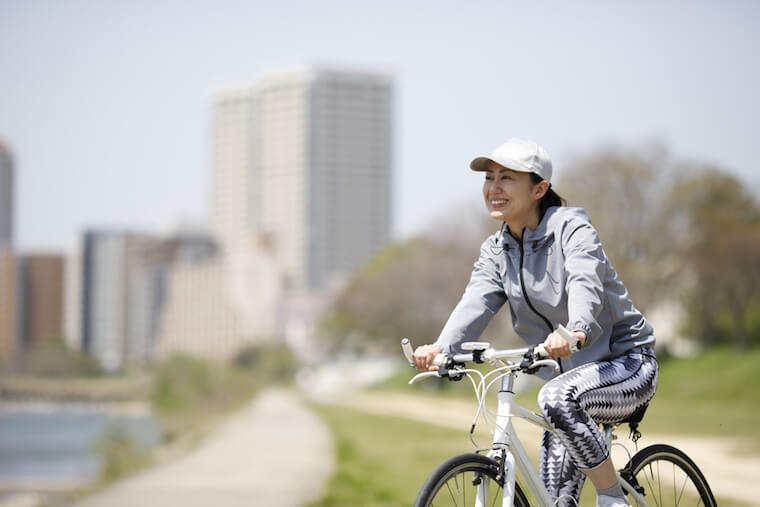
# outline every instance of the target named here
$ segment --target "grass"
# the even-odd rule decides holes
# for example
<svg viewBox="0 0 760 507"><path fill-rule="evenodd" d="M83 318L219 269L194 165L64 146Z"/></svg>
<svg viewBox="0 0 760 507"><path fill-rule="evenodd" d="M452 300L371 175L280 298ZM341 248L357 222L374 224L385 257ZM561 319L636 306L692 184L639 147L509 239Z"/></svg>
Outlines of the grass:
<svg viewBox="0 0 760 507"><path fill-rule="evenodd" d="M471 445L463 432L410 421L402 418L371 415L349 408L319 405L316 410L333 431L336 444L336 470L328 485L327 494L311 507L346 506L408 506L429 473L446 458L452 455L471 451Z"/></svg>
<svg viewBox="0 0 760 507"><path fill-rule="evenodd" d="M760 403L760 390L756 389L760 382L760 349L754 349L739 355L731 348L719 348L695 358L666 361L661 365L657 393L641 427L660 433L672 433L696 435L739 436L747 438L747 449L760 450L760 427L757 423L757 408Z"/></svg>
<svg viewBox="0 0 760 507"><path fill-rule="evenodd" d="M160 421L165 441L171 441L178 437L192 433L237 409L244 403L251 399L262 386L289 383L294 376L295 362L285 347L256 347L242 351L231 364L216 363L185 356L175 356L155 367L153 371L153 384L150 396L151 404Z"/></svg>
<svg viewBox="0 0 760 507"><path fill-rule="evenodd" d="M329 483L326 495L311 507L342 506L384 506L409 505L429 473L446 458L473 449L464 431L449 429L396 417L379 416L349 408L333 406L317 406L316 409L333 431L336 443L336 471ZM756 388L760 381L760 348L739 355L731 348L720 348L691 359L666 359L661 361L658 391L641 426L642 432L721 436L739 436L745 439L745 452L756 453L760 450L760 426L755 423L760 394ZM472 397L465 382L439 387L431 380L414 388L417 394L447 398ZM380 386L384 390L397 390L411 394L406 382L410 376L410 370L404 370ZM537 388L522 393L517 399L528 408L536 409ZM581 499L581 505L594 505L592 488L587 486ZM536 450L528 448L534 460Z"/></svg>

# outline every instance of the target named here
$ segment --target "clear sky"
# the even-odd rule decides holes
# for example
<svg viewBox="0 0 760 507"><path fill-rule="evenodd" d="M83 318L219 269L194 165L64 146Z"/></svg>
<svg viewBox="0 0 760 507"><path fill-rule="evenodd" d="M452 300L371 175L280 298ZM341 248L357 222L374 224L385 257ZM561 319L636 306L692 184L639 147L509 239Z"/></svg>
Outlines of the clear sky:
<svg viewBox="0 0 760 507"><path fill-rule="evenodd" d="M15 240L21 250L64 250L85 227L117 226L155 231L181 217L207 221L210 204L209 121L211 91L227 85L248 82L270 69L305 63L357 66L389 72L395 76L394 235L401 238L423 228L448 207L479 197L481 178L466 169L472 156L489 153L509 136L533 138L549 150L558 174L571 157L607 141L633 146L654 138L665 140L676 157L716 162L754 184L758 181L756 153L760 130L760 2L645 2L375 1L116 1L0 0L0 136L11 146L17 165Z"/></svg>

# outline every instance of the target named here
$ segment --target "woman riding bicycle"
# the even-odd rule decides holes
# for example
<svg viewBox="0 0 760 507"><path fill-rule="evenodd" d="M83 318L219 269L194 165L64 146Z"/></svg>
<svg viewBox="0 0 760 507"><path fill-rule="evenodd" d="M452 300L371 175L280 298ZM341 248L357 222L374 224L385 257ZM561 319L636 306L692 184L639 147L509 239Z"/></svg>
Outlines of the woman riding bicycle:
<svg viewBox="0 0 760 507"><path fill-rule="evenodd" d="M476 158L470 163L471 170L485 172L483 196L491 217L502 222L502 228L484 242L465 291L435 343L418 347L414 353L415 367L423 371L437 369L431 362L438 353L458 353L461 342L478 339L493 316L507 301L516 333L530 344L543 344L549 354L560 362L561 373L547 382L538 395L539 406L546 419L557 431L556 435L546 431L542 439L540 474L549 492L563 505L576 505L586 475L597 489L597 506L624 506L629 505L617 480L607 444L596 423L619 423L647 404L655 393L658 369L653 349L655 340L652 327L634 306L605 253L587 214L583 209L564 206L564 201L551 187L552 166L548 153L534 142L511 138L489 156ZM553 330L561 323L577 337L580 350L571 354L569 344Z"/></svg>

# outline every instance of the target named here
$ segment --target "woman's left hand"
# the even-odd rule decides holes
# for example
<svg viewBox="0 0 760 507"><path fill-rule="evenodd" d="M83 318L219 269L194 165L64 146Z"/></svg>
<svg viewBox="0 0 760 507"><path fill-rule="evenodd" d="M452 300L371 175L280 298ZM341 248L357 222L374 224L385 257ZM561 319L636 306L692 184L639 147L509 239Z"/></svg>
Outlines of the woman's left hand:
<svg viewBox="0 0 760 507"><path fill-rule="evenodd" d="M543 344L544 347L548 354L554 359L564 357L568 357L572 355L568 342L556 332L553 332L548 335ZM586 337L585 333L582 331L574 331L573 334L579 341L579 348L585 343Z"/></svg>

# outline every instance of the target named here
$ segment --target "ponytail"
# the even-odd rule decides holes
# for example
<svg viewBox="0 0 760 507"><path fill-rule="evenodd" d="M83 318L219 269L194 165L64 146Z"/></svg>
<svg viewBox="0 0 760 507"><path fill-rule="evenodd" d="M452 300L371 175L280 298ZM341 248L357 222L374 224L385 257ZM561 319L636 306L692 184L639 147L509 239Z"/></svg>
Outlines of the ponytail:
<svg viewBox="0 0 760 507"><path fill-rule="evenodd" d="M549 187L547 191L538 203L539 221L542 219L547 209L554 206L567 206L566 200L554 191L549 182ZM533 185L540 183L544 179L532 171L530 174Z"/></svg>

